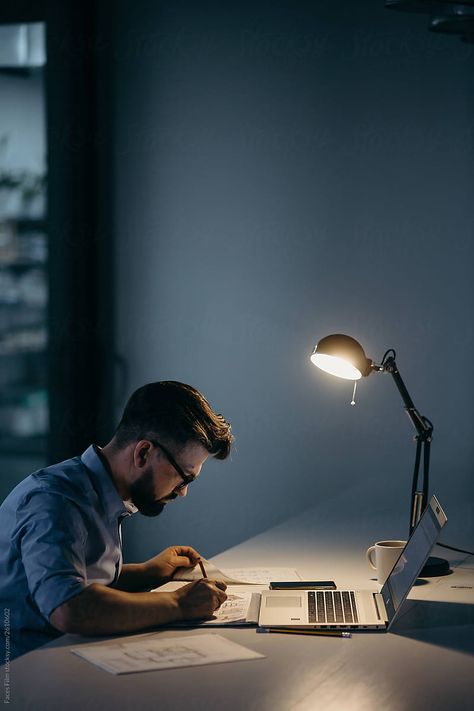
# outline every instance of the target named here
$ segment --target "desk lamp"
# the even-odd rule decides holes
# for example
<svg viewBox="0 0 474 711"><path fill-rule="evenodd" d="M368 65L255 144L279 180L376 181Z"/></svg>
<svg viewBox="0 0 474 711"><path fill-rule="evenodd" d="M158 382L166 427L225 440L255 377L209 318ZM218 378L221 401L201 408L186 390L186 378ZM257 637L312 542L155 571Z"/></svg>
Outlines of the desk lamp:
<svg viewBox="0 0 474 711"><path fill-rule="evenodd" d="M330 374L345 379L354 381L354 394L358 380L369 375L373 372L382 372L391 374L403 401L405 410L415 429L416 452L412 484L409 535L412 533L428 503L430 449L432 438L433 426L429 419L418 412L399 373L395 360L396 354L393 349L386 350L380 365L367 358L362 346L352 337L341 334L332 334L321 339L315 347L310 359L317 367ZM422 577L444 575L449 572L449 563L441 558L430 557L420 575ZM423 453L423 477L421 487L418 484L420 464ZM355 404L354 397L351 404Z"/></svg>

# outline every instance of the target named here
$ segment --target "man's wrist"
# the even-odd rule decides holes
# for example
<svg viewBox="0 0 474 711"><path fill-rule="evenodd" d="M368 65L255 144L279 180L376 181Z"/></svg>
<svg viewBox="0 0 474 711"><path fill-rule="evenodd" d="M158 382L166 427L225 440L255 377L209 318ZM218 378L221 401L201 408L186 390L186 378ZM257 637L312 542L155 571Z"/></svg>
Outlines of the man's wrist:
<svg viewBox="0 0 474 711"><path fill-rule="evenodd" d="M175 621L179 622L185 620L184 612L180 604L180 598L178 592L180 591L175 591L168 593L159 593L162 595L169 595L170 603L170 613Z"/></svg>

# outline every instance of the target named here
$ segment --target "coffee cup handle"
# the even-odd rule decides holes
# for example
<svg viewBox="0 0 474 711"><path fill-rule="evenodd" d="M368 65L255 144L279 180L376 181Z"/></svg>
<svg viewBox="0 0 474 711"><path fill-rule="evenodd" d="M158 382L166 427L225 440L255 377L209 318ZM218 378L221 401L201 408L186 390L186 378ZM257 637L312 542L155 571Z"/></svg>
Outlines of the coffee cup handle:
<svg viewBox="0 0 474 711"><path fill-rule="evenodd" d="M376 566L372 560L372 556L375 552L375 546L370 546L367 550L366 554L367 560L372 569L376 570Z"/></svg>

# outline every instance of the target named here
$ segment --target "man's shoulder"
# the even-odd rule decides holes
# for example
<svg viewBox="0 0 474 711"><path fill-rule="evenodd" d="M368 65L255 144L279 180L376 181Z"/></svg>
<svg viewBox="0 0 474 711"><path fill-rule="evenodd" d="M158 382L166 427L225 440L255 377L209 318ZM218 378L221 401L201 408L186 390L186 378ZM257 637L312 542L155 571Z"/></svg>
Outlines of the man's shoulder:
<svg viewBox="0 0 474 711"><path fill-rule="evenodd" d="M35 471L18 484L9 496L16 500L16 507L26 503L33 497L43 496L47 498L54 497L59 497L65 501L70 500L78 503L89 498L92 488L86 467L78 456Z"/></svg>

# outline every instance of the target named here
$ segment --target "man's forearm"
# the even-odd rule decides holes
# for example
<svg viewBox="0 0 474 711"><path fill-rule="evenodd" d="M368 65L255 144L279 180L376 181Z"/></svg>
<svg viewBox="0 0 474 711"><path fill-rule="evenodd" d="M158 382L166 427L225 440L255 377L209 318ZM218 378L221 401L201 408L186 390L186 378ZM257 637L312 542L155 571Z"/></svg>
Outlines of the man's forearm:
<svg viewBox="0 0 474 711"><path fill-rule="evenodd" d="M127 592L131 592L148 591L158 586L162 581L156 579L156 576L150 575L145 564L141 563L139 564L124 564L117 582L114 587L119 590Z"/></svg>
<svg viewBox="0 0 474 711"><path fill-rule="evenodd" d="M66 633L76 633L84 635L102 635L132 632L176 621L181 619L181 612L174 593L130 593L94 583L78 595L54 610L50 617L50 623L60 631Z"/></svg>

